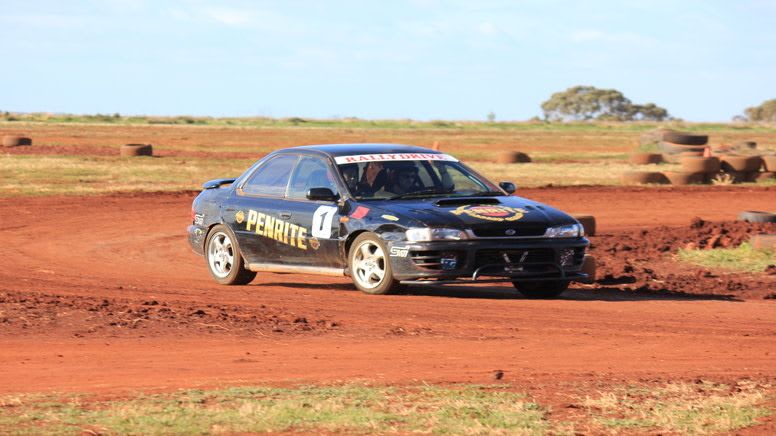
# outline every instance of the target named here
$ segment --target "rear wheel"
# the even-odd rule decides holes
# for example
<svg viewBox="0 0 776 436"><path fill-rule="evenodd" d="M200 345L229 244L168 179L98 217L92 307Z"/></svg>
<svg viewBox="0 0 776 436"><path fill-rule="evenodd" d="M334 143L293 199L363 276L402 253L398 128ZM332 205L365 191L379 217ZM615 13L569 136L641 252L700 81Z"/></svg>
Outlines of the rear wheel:
<svg viewBox="0 0 776 436"><path fill-rule="evenodd" d="M534 299L551 299L559 296L569 287L569 282L565 281L516 281L512 283L520 293L527 298Z"/></svg>
<svg viewBox="0 0 776 436"><path fill-rule="evenodd" d="M392 269L385 246L377 235L373 233L363 233L356 238L350 249L348 260L353 282L358 289L369 294L386 294L390 293L398 288L398 283L393 277Z"/></svg>
<svg viewBox="0 0 776 436"><path fill-rule="evenodd" d="M227 285L244 285L249 283L256 277L256 272L249 271L245 268L243 259L240 250L232 233L226 226L218 225L213 228L208 236L206 243L205 258L210 272L217 283Z"/></svg>

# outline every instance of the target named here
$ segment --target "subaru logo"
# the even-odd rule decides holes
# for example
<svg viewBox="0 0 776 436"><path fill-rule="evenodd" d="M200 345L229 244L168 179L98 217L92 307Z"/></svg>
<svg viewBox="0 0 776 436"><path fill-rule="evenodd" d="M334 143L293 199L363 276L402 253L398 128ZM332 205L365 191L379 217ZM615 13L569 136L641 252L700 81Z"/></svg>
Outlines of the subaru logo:
<svg viewBox="0 0 776 436"><path fill-rule="evenodd" d="M516 230L514 229L507 229L505 232L506 235L511 236L515 235L516 234Z"/></svg>

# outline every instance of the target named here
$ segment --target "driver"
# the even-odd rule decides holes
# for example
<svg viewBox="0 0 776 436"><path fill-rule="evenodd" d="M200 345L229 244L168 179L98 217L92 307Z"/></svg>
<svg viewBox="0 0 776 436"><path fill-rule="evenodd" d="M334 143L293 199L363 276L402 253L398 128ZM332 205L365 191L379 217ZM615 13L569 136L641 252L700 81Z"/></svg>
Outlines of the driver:
<svg viewBox="0 0 776 436"><path fill-rule="evenodd" d="M393 194L403 194L419 190L421 187L420 180L418 176L418 169L413 163L405 163L393 169L389 186L387 186L385 190Z"/></svg>

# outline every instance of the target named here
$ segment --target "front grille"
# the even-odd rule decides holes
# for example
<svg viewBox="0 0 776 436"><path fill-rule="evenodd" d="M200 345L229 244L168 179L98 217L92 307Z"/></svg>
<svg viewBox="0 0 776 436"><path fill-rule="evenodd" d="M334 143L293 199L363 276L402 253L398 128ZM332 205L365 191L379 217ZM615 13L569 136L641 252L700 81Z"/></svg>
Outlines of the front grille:
<svg viewBox="0 0 776 436"><path fill-rule="evenodd" d="M513 226L495 226L491 225L483 226L473 226L472 230L475 235L479 237L532 237L544 235L547 227L543 225L533 225L517 224ZM510 229L514 231L514 233L510 235L506 233Z"/></svg>
<svg viewBox="0 0 776 436"><path fill-rule="evenodd" d="M475 263L476 267L493 264L507 264L504 253L512 264L526 263L527 264L534 264L538 263L551 264L555 264L555 251L550 248L538 248L534 249L487 249L477 251Z"/></svg>
<svg viewBox="0 0 776 436"><path fill-rule="evenodd" d="M458 269L464 265L465 257L464 253L459 251L410 251L410 258L416 266L426 269L433 270L451 270Z"/></svg>

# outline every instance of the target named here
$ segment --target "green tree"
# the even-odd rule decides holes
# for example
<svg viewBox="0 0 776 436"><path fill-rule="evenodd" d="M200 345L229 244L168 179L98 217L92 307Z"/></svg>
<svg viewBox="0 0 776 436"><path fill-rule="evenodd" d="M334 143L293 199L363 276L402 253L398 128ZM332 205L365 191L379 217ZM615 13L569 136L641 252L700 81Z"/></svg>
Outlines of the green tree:
<svg viewBox="0 0 776 436"><path fill-rule="evenodd" d="M776 99L771 99L765 101L758 106L746 108L744 112L748 121L765 121L772 122L776 121Z"/></svg>
<svg viewBox="0 0 776 436"><path fill-rule="evenodd" d="M564 91L555 93L541 105L545 119L556 121L591 120L612 120L623 121L646 120L661 121L670 117L667 110L652 103L642 105L634 104L619 91L612 89L601 89L590 86L575 86Z"/></svg>

